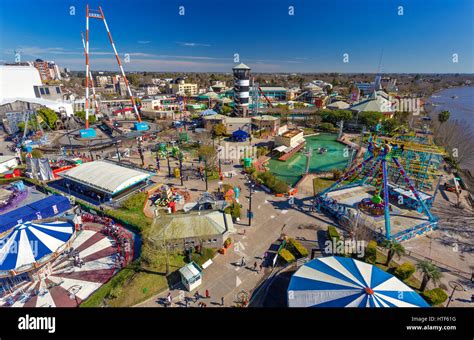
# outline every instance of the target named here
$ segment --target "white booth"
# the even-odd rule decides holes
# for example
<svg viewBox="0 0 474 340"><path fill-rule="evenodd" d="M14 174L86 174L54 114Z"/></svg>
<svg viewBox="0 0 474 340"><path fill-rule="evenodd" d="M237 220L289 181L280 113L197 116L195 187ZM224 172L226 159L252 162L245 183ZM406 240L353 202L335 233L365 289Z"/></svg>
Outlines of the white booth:
<svg viewBox="0 0 474 340"><path fill-rule="evenodd" d="M181 276L181 281L188 291L191 291L201 285L202 281L201 269L200 268L196 263L192 262L179 269L179 272Z"/></svg>

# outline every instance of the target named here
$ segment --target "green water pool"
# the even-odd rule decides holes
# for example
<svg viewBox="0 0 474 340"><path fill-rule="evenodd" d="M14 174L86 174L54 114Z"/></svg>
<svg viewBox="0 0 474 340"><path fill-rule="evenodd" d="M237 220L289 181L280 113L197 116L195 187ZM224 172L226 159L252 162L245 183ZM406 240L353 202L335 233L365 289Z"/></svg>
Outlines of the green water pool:
<svg viewBox="0 0 474 340"><path fill-rule="evenodd" d="M346 168L349 158L344 151L345 146L341 143L337 142L337 135L333 134L321 134L317 135L305 137L306 143L306 148L312 147L312 156L310 162L309 172L319 172L330 171L336 169L342 170ZM306 165L306 156L300 151L286 161L279 161L276 159L271 159L268 164L270 171L279 179L284 181L293 187L304 173ZM325 147L328 151L322 154L317 151L321 147Z"/></svg>

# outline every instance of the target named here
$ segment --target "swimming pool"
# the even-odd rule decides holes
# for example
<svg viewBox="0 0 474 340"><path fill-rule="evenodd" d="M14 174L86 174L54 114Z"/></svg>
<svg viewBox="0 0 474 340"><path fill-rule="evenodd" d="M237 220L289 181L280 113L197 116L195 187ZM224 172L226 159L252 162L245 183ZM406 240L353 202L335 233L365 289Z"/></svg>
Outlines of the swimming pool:
<svg viewBox="0 0 474 340"><path fill-rule="evenodd" d="M309 169L309 172L319 172L330 171L335 169L344 170L349 160L349 152L344 153L345 145L337 141L337 134L319 134L317 135L305 137L306 143L306 149L311 148L312 152ZM293 187L304 174L306 163L306 156L300 151L285 162L275 159L271 159L268 164L270 171L279 179L284 181ZM321 147L327 148L327 152L320 154L317 149Z"/></svg>

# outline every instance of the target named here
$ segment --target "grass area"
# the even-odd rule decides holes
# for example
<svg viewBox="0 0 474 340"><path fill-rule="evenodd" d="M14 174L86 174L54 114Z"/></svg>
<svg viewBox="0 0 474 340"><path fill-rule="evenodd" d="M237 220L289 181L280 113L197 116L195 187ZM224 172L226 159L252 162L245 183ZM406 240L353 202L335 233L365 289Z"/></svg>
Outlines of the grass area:
<svg viewBox="0 0 474 340"><path fill-rule="evenodd" d="M99 307L103 305L105 299L109 297L115 291L119 288L123 287L135 274L135 270L130 266L123 269L118 273L108 282L102 286L96 291L85 301L79 307Z"/></svg>
<svg viewBox="0 0 474 340"><path fill-rule="evenodd" d="M336 182L335 181L335 180L328 178L314 178L313 181L313 190L314 194L316 194L329 187Z"/></svg>
<svg viewBox="0 0 474 340"><path fill-rule="evenodd" d="M196 253L192 253L191 256L191 260L198 264L200 266L201 266L208 260L214 258L215 254L216 254L216 250L211 248L202 248L201 253L201 254Z"/></svg>
<svg viewBox="0 0 474 340"><path fill-rule="evenodd" d="M163 267L148 269L140 269L128 282L115 297L109 300L108 305L114 307L132 306L144 301L161 292L169 288L169 278L172 274L168 277L164 275L165 267ZM180 255L170 256L170 270L172 273L176 271L180 268L185 265L184 256Z"/></svg>
<svg viewBox="0 0 474 340"><path fill-rule="evenodd" d="M304 127L303 129L304 135L308 135L313 134L317 131L316 130L312 128Z"/></svg>
<svg viewBox="0 0 474 340"><path fill-rule="evenodd" d="M122 221L139 227L141 231L147 230L150 226L152 222L151 218L145 216L143 212L143 207L147 198L147 194L143 192L142 193L138 193L130 197L124 201L122 207L116 210L112 209L107 209L105 213L119 220L118 222Z"/></svg>
<svg viewBox="0 0 474 340"><path fill-rule="evenodd" d="M95 292L84 302L79 306L84 307L99 307L104 305L104 300L108 306L115 307L127 307L132 306L144 301L161 292L169 288L170 277L177 276L172 274L185 265L184 256L180 255L175 255L170 257L170 270L172 273L167 277L165 274L165 267L146 269L142 268L137 264L131 265L123 269L118 273L107 283L101 287Z"/></svg>

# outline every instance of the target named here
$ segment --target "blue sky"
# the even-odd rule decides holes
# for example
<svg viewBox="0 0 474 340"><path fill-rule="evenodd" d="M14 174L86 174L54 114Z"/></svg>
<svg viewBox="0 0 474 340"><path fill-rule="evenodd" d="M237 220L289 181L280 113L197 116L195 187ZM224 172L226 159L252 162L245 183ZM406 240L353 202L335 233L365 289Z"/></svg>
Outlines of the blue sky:
<svg viewBox="0 0 474 340"><path fill-rule="evenodd" d="M202 71L229 72L234 64L234 54L238 53L241 61L249 65L255 72L377 72L381 54L381 72L474 73L474 1L469 0L223 0L89 0L91 8L102 6L121 59L127 52L131 62L123 64L126 70L163 71ZM84 70L84 60L80 32L85 30L85 0L0 0L0 61L13 61L15 49L22 52L22 60L42 59L55 61L61 66L77 70ZM91 65L93 70L118 70L102 21L91 19ZM185 14L179 16L179 6L184 6ZM453 63L452 57L455 52L458 56L458 63ZM342 62L345 52L349 57L349 63ZM289 15L289 6L294 6L294 16ZM403 6L403 16L398 15L398 6ZM75 9L75 15L70 15L72 5Z"/></svg>

